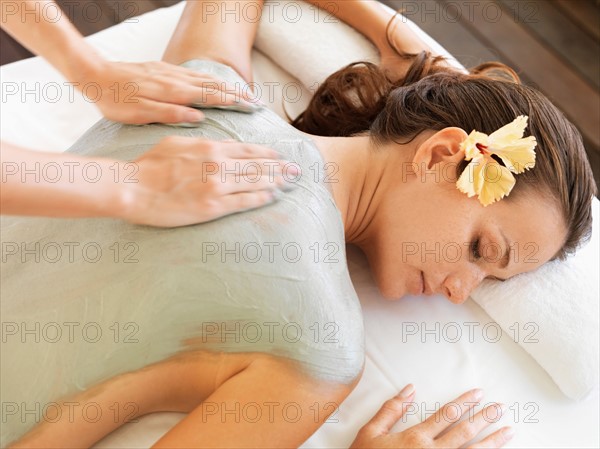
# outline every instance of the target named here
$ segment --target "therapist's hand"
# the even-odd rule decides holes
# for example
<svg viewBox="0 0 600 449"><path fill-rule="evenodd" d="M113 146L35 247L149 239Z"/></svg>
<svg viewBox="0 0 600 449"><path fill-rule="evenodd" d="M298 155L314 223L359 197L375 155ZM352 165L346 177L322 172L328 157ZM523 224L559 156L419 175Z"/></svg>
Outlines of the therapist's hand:
<svg viewBox="0 0 600 449"><path fill-rule="evenodd" d="M99 60L82 70L75 82L77 87L88 96L88 101L95 103L107 119L130 124L200 122L204 116L201 112L188 106L193 104L214 105L235 105L237 100L243 104L249 99L249 93L245 86L233 86L208 74L204 74L182 67L164 62L128 63Z"/></svg>
<svg viewBox="0 0 600 449"><path fill-rule="evenodd" d="M132 223L164 227L183 226L212 220L233 213L262 206L274 201L274 191L283 186L291 187L282 176L283 170L287 179L296 178L295 165L279 159L275 150L262 146L230 141L219 142L179 136L164 138L153 148L129 166L125 165L123 172L130 173L130 180L125 179L119 184L123 189L120 217Z"/></svg>
<svg viewBox="0 0 600 449"><path fill-rule="evenodd" d="M410 384L397 396L385 402L380 410L366 425L362 427L350 449L369 448L409 448L413 449L438 448L457 448L462 447L474 438L484 429L500 418L500 404L492 403L476 414L469 413L463 421L451 427L452 424L458 422L463 415L479 403L481 398L476 396L476 390L469 391L444 406L421 423L401 432L391 433L391 429L402 416L410 409L415 393ZM466 448L497 448L501 447L510 440L509 427L505 427L476 442Z"/></svg>

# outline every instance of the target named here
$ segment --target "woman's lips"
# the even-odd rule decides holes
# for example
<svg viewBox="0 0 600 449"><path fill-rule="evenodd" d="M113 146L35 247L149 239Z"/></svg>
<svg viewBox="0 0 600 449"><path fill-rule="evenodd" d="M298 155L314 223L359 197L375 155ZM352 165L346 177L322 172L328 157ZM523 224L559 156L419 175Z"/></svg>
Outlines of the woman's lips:
<svg viewBox="0 0 600 449"><path fill-rule="evenodd" d="M434 294L434 290L431 289L424 276L424 272L422 270L421 274L422 286L422 294L430 296Z"/></svg>
<svg viewBox="0 0 600 449"><path fill-rule="evenodd" d="M417 281L414 285L411 291L412 295L421 295L424 293L425 287L424 279L424 275L422 271L419 271L419 276Z"/></svg>

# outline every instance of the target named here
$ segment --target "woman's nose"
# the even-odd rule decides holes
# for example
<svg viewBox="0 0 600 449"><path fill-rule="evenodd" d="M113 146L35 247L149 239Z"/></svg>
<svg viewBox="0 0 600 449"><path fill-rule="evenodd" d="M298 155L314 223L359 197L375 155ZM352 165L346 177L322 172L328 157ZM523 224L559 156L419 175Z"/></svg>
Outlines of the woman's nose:
<svg viewBox="0 0 600 449"><path fill-rule="evenodd" d="M481 281L480 276L473 273L457 273L447 277L442 286L444 293L450 301L456 304L461 304L465 302L471 293Z"/></svg>

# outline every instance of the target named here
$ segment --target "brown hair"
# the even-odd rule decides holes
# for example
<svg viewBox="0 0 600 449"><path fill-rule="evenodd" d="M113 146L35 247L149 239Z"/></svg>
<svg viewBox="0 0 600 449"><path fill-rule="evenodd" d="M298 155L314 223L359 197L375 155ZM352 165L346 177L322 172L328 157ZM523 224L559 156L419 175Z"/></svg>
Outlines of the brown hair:
<svg viewBox="0 0 600 449"><path fill-rule="evenodd" d="M544 95L532 88L521 84L518 75L510 68L499 62L488 62L469 69L468 75L443 63L445 58L424 51L418 54L399 53L399 58L412 61L404 78L392 82L378 66L365 62L351 64L329 76L316 92L307 109L291 123L294 127L309 133L326 136L347 136L368 131L374 143L379 144L404 139L407 144L424 130L439 130L449 127L458 127L468 132L475 130L488 134L511 122L519 115L528 115L528 129L524 135L534 135L537 141L535 167L516 176L517 181L511 193L505 200L513 200L532 188L559 206L567 228L567 236L561 248L553 258L563 260L591 237L592 224L591 200L597 189L580 133ZM468 162L464 161L457 168L457 177L461 174Z"/></svg>

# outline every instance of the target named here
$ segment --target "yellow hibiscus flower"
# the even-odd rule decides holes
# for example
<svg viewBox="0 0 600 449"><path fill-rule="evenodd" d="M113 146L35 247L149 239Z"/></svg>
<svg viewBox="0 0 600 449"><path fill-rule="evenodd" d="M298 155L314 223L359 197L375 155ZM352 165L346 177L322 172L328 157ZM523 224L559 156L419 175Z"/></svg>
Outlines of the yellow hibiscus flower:
<svg viewBox="0 0 600 449"><path fill-rule="evenodd" d="M484 207L491 204L509 194L515 183L515 178L512 173L520 173L535 166L535 154L534 149L537 144L534 136L523 137L524 131L527 125L528 116L520 115L512 122L506 125L489 135L473 130L461 144L461 148L465 153L465 160L471 161L461 175L457 181L457 189L471 197L476 195ZM502 160L504 166L497 162L492 156L493 154Z"/></svg>

